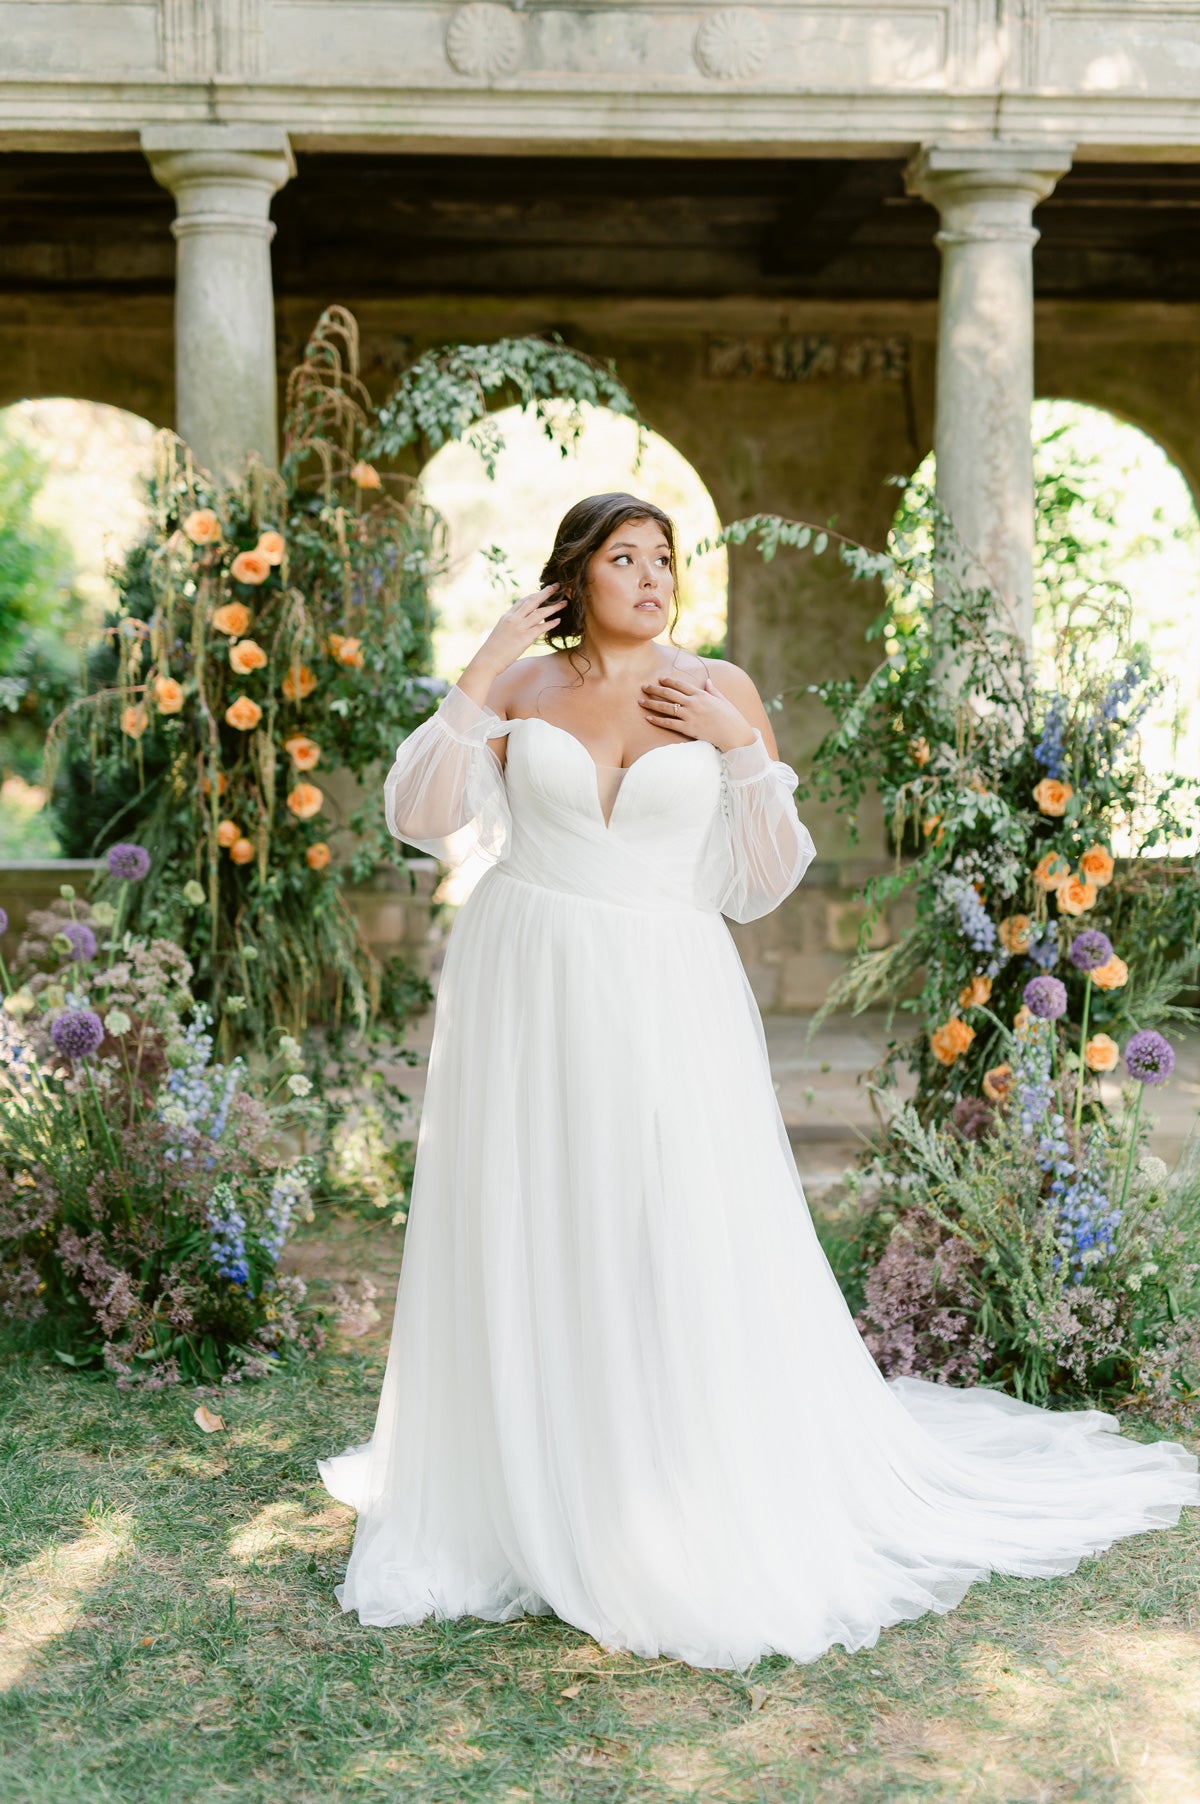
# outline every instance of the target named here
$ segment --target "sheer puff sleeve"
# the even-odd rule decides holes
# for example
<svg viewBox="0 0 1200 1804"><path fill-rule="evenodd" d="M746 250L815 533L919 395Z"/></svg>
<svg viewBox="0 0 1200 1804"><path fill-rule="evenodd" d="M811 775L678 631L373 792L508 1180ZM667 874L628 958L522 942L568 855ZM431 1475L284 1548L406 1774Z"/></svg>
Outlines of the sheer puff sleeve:
<svg viewBox="0 0 1200 1804"><path fill-rule="evenodd" d="M502 766L487 740L503 735L509 727L491 708L479 706L456 685L451 686L436 711L401 743L384 784L385 819L392 836L454 866L476 853L496 863L505 852L512 824Z"/></svg>
<svg viewBox="0 0 1200 1804"><path fill-rule="evenodd" d="M793 795L800 778L784 762L770 758L760 731L756 729L753 743L720 753L721 785L720 805L703 861L701 877L707 900L730 919L744 924L770 912L796 888L816 853L810 833L798 817Z"/></svg>

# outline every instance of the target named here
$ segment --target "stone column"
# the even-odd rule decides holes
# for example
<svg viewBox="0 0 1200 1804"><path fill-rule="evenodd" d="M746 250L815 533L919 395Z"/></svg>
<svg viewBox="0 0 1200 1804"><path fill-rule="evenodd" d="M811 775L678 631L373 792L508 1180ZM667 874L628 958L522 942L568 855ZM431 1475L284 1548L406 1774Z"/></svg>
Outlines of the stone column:
<svg viewBox="0 0 1200 1804"><path fill-rule="evenodd" d="M1010 610L1015 626L1029 639L1032 631L1033 478L1032 474L1033 324L1032 248L1038 237L1031 212L1071 164L1068 145L985 144L923 147L906 171L907 187L937 206L942 226L936 237L942 256L938 325L936 429L937 492L963 543L969 581L989 581Z"/></svg>
<svg viewBox="0 0 1200 1804"><path fill-rule="evenodd" d="M296 171L287 136L281 129L253 126L175 126L143 129L142 146L156 180L174 195L178 213L171 227L177 243L175 319L176 428L199 462L227 479L239 474L247 452L257 451L270 466L277 462L277 382L270 246L275 228L268 217L272 196Z"/></svg>

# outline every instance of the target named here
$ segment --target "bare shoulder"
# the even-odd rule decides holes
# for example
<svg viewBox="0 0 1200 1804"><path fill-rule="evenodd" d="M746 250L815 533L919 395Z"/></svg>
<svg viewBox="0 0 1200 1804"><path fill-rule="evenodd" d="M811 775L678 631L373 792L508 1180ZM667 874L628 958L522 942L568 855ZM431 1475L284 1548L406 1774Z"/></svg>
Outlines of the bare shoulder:
<svg viewBox="0 0 1200 1804"><path fill-rule="evenodd" d="M496 677L489 691L488 703L503 719L522 715L530 710L540 692L555 675L561 662L560 654L552 652L536 656L519 658Z"/></svg>
<svg viewBox="0 0 1200 1804"><path fill-rule="evenodd" d="M720 693L735 706L751 726L761 731L765 747L773 759L778 758L778 749L770 722L756 685L750 675L743 669L730 661L716 658L697 660Z"/></svg>

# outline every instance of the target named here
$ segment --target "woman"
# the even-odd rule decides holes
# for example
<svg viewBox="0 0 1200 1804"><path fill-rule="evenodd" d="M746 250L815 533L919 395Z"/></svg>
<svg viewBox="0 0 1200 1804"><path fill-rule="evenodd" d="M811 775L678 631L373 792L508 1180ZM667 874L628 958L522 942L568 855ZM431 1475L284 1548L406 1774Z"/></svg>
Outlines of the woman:
<svg viewBox="0 0 1200 1804"><path fill-rule="evenodd" d="M660 644L676 588L672 524L655 506L620 493L583 500L563 520L538 593L507 611L432 717L402 744L385 787L388 826L401 840L453 859L479 848L493 863L459 911L445 957L390 1354L372 1440L318 1465L329 1492L359 1510L355 1542L338 1602L375 1626L470 1614L495 1620L552 1611L608 1646L742 1670L772 1651L803 1661L873 1642L884 1625L950 1606L987 1573L1060 1574L1120 1536L1170 1523L1200 1495L1195 1458L1177 1445L1126 1442L1099 1412L1047 1413L994 1393L883 1379L865 1349L815 1237L773 1089L760 1017L722 914L744 922L770 911L797 885L814 853L760 699L744 671ZM559 649L534 660L520 655L542 637Z"/></svg>

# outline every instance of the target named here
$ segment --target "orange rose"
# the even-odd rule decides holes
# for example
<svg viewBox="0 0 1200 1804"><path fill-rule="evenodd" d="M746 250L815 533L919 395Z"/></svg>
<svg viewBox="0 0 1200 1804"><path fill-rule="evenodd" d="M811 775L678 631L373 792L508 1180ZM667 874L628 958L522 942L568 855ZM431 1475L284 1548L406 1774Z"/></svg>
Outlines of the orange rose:
<svg viewBox="0 0 1200 1804"><path fill-rule="evenodd" d="M1080 869L1083 875L1097 887L1104 887L1111 881L1114 871L1114 861L1110 854L1101 845L1092 845L1080 858Z"/></svg>
<svg viewBox="0 0 1200 1804"><path fill-rule="evenodd" d="M982 1089L985 1096L994 1103L1005 1103L1011 1094L1012 1082L1012 1071L1010 1065L1004 1063L987 1071L982 1080Z"/></svg>
<svg viewBox="0 0 1200 1804"><path fill-rule="evenodd" d="M312 870L317 871L323 870L329 865L331 858L331 850L327 843L323 841L313 842L306 850L305 858L308 865Z"/></svg>
<svg viewBox="0 0 1200 1804"><path fill-rule="evenodd" d="M1069 863L1060 852L1046 852L1039 861L1033 873L1033 881L1041 889L1045 891L1057 890L1060 885L1066 881L1071 874Z"/></svg>
<svg viewBox="0 0 1200 1804"><path fill-rule="evenodd" d="M1014 1032L1019 1035L1036 1019L1027 1005L1022 1004L1015 1015L1013 1024Z"/></svg>
<svg viewBox="0 0 1200 1804"><path fill-rule="evenodd" d="M200 509L192 512L183 520L182 529L186 536L196 545L216 544L221 538L221 527L218 517L212 509Z"/></svg>
<svg viewBox="0 0 1200 1804"><path fill-rule="evenodd" d="M931 754L927 740L923 737L918 737L909 742L909 752L915 763L922 768L929 762Z"/></svg>
<svg viewBox="0 0 1200 1804"><path fill-rule="evenodd" d="M235 639L245 634L250 624L250 613L247 607L240 602L231 602L215 610L212 617L212 625L220 632Z"/></svg>
<svg viewBox="0 0 1200 1804"><path fill-rule="evenodd" d="M344 666L362 669L364 663L360 639L352 637L346 637L336 633L328 635L327 644L331 655Z"/></svg>
<svg viewBox="0 0 1200 1804"><path fill-rule="evenodd" d="M922 831L926 837L933 836L932 842L935 847L940 843L944 835L944 828L940 825L942 818L938 813L926 818L922 824Z"/></svg>
<svg viewBox="0 0 1200 1804"><path fill-rule="evenodd" d="M267 662L267 654L253 639L242 639L230 645L230 664L236 674L246 675L265 666Z"/></svg>
<svg viewBox="0 0 1200 1804"><path fill-rule="evenodd" d="M184 702L184 694L182 686L175 679L160 676L155 681L154 691L156 707L161 715L176 715L182 710Z"/></svg>
<svg viewBox="0 0 1200 1804"><path fill-rule="evenodd" d="M377 470L367 462L359 461L354 464L350 472L351 479L360 490L379 490L382 486L382 480Z"/></svg>
<svg viewBox="0 0 1200 1804"><path fill-rule="evenodd" d="M1103 991L1122 988L1128 980L1128 967L1122 959L1115 955L1104 965L1096 968L1090 973L1092 983Z"/></svg>
<svg viewBox="0 0 1200 1804"><path fill-rule="evenodd" d="M136 740L144 734L149 724L149 716L145 707L140 703L127 705L122 711L120 717L121 730L128 736Z"/></svg>
<svg viewBox="0 0 1200 1804"><path fill-rule="evenodd" d="M1093 1072L1100 1073L1112 1071L1117 1066L1120 1056L1120 1048L1114 1040L1106 1034L1100 1033L1089 1039L1085 1047L1084 1056L1087 1068Z"/></svg>
<svg viewBox="0 0 1200 1804"><path fill-rule="evenodd" d="M247 732L257 727L262 718L262 708L248 697L238 696L225 711L225 721L231 726L240 731Z"/></svg>
<svg viewBox="0 0 1200 1804"><path fill-rule="evenodd" d="M998 935L1001 945L1010 955L1019 956L1027 951L1032 938L1032 925L1031 918L1023 913L1006 918L998 924Z"/></svg>
<svg viewBox="0 0 1200 1804"><path fill-rule="evenodd" d="M282 692L287 701L295 701L304 699L314 691L317 685L317 680L308 666L291 667L283 679Z"/></svg>
<svg viewBox="0 0 1200 1804"><path fill-rule="evenodd" d="M217 841L219 846L228 850L241 835L240 829L232 819L224 819L219 822L217 830Z"/></svg>
<svg viewBox="0 0 1200 1804"><path fill-rule="evenodd" d="M269 577L271 570L271 563L267 556L259 550L244 550L236 556L230 567L230 574L235 581L248 585L260 585Z"/></svg>
<svg viewBox="0 0 1200 1804"><path fill-rule="evenodd" d="M959 1003L962 1008L966 1009L984 1005L989 1001L992 990L992 979L984 975L977 975L959 992Z"/></svg>
<svg viewBox="0 0 1200 1804"><path fill-rule="evenodd" d="M320 812L323 806L324 798L323 792L314 783L300 782L286 797L288 809L301 820L307 820Z"/></svg>
<svg viewBox="0 0 1200 1804"><path fill-rule="evenodd" d="M1037 784L1032 792L1035 802L1042 813L1054 817L1063 817L1074 792L1070 784L1047 776Z"/></svg>
<svg viewBox="0 0 1200 1804"><path fill-rule="evenodd" d="M930 1044L934 1057L943 1065L950 1066L967 1051L975 1036L975 1031L958 1017L952 1017L931 1035Z"/></svg>
<svg viewBox="0 0 1200 1804"><path fill-rule="evenodd" d="M226 774L220 770L217 775L217 796L223 796L228 786L228 780ZM201 790L204 797L208 798L212 791L212 783L206 774L201 781Z"/></svg>
<svg viewBox="0 0 1200 1804"><path fill-rule="evenodd" d="M283 536L278 531L268 530L260 534L256 549L268 562L272 566L277 566L282 563L286 548Z"/></svg>
<svg viewBox="0 0 1200 1804"><path fill-rule="evenodd" d="M1057 889L1057 903L1061 914L1078 915L1089 910L1095 905L1097 898L1096 886L1073 873Z"/></svg>
<svg viewBox="0 0 1200 1804"><path fill-rule="evenodd" d="M248 864L253 860L255 853L254 843L243 835L235 839L230 848L230 857L235 864L242 865Z"/></svg>
<svg viewBox="0 0 1200 1804"><path fill-rule="evenodd" d="M302 771L312 770L318 763L321 755L319 745L307 736L297 734L291 736L284 742L284 746L290 757L295 768Z"/></svg>

